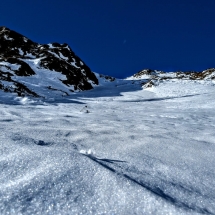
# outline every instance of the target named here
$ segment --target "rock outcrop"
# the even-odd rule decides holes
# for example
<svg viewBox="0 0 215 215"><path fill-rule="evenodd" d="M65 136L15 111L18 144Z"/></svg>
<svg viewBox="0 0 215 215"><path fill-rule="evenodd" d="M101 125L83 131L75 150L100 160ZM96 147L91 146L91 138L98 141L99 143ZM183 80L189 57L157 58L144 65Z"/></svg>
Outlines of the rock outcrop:
<svg viewBox="0 0 215 215"><path fill-rule="evenodd" d="M161 82L170 80L174 81L175 80L187 80L206 81L214 81L215 79L215 68L210 68L212 69L208 69L201 72L190 71L188 72L180 72L182 71L176 72L166 72L148 69L142 70L132 76L126 79L134 80L138 80L144 88L147 88L152 87L157 85Z"/></svg>

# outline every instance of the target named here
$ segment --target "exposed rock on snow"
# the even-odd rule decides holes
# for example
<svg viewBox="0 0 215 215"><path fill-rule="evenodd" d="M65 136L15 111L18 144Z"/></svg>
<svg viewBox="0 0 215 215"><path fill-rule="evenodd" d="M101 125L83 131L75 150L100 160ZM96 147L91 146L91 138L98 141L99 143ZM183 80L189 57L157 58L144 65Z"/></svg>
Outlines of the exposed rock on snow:
<svg viewBox="0 0 215 215"><path fill-rule="evenodd" d="M182 71L176 72L166 72L148 69L142 70L139 72L130 77L127 78L127 80L132 80L136 82L136 83L140 83L144 88L148 88L159 85L161 83L165 81L177 81L181 80L198 81L214 81L215 79L215 68L210 68L212 69L208 69L201 72L193 72L195 71L187 72L180 72Z"/></svg>
<svg viewBox="0 0 215 215"><path fill-rule="evenodd" d="M99 77L107 80L111 82L115 81L116 78L106 75L101 74L98 76L101 76Z"/></svg>
<svg viewBox="0 0 215 215"><path fill-rule="evenodd" d="M155 85L153 81L151 80L146 83L143 83L143 87L145 88L149 88Z"/></svg>
<svg viewBox="0 0 215 215"><path fill-rule="evenodd" d="M60 93L63 91L69 94L70 92L88 90L93 88L93 85L98 85L98 80L95 75L85 63L77 56L74 53L67 44L51 43L53 44L42 45L34 42L20 34L5 27L0 27L0 89L6 92L14 92L21 96L29 95L34 96L46 96L45 90L50 86Z"/></svg>
<svg viewBox="0 0 215 215"><path fill-rule="evenodd" d="M140 78L145 75L150 76L156 76L157 74L158 73L154 70L148 69L144 69L146 70L142 70L132 76L135 78Z"/></svg>
<svg viewBox="0 0 215 215"><path fill-rule="evenodd" d="M151 79L160 80L175 79L194 80L206 80L211 79L211 80L215 79L215 68L210 68L212 69L208 69L201 72L197 72L193 71L185 72L180 71L176 72L166 72L148 69L142 70L139 72L128 78L129 79Z"/></svg>

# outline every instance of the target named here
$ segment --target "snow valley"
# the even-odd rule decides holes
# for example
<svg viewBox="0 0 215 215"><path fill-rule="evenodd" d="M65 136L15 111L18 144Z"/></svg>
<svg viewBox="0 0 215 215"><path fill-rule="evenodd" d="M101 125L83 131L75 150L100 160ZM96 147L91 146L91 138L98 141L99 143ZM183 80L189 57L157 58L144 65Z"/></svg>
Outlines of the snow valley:
<svg viewBox="0 0 215 215"><path fill-rule="evenodd" d="M123 80L92 73L88 67L82 68L85 64L76 56L75 60L59 60L63 67L70 63L71 74L46 67L41 62L42 56L26 57L16 57L10 53L10 57L2 56L0 64L0 117L0 166L1 170L0 183L0 214L123 214L215 214L215 132L215 92L214 69L206 70L200 73L164 73L160 71L144 70L131 77ZM20 75L19 71L30 71L31 68L33 73L26 76ZM78 72L82 74L72 83L74 77ZM11 37L4 36L9 42ZM18 59L15 63L11 58ZM28 66L22 66L24 61ZM26 50L19 48L19 52ZM72 70L73 65L77 70ZM48 76L43 76L44 71Z"/></svg>

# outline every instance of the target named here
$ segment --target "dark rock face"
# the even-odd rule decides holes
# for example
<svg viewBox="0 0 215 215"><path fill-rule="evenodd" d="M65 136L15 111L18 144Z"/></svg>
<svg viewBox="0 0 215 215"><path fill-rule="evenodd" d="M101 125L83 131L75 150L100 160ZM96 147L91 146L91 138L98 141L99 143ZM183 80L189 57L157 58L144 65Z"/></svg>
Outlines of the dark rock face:
<svg viewBox="0 0 215 215"><path fill-rule="evenodd" d="M32 41L20 34L5 27L0 27L0 89L9 92L14 92L22 96L28 95L37 96L37 92L34 92L25 85L25 81L16 78L21 77L37 76L37 70L44 71L52 71L60 73L64 76L63 80L57 79L66 87L68 87L69 91L79 91L88 90L93 88L93 84L98 85L98 80L95 75L85 63L77 56L74 53L71 49L67 44L63 44L55 43L44 45L39 44ZM33 60L37 60L37 66L33 67L30 62ZM7 84L4 84L6 80ZM59 91L63 91L60 88Z"/></svg>
<svg viewBox="0 0 215 215"><path fill-rule="evenodd" d="M99 74L101 75L99 75L101 79L102 78L103 78L111 82L115 81L116 79L116 78L106 75Z"/></svg>

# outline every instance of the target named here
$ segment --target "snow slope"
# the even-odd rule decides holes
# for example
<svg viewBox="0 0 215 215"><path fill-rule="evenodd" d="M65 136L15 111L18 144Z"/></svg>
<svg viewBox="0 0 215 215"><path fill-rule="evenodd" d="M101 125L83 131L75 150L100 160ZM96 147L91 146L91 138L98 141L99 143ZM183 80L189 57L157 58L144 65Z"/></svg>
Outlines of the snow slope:
<svg viewBox="0 0 215 215"><path fill-rule="evenodd" d="M0 166L1 170L0 183L0 214L102 214L116 215L141 214L147 215L152 214L215 214L215 132L215 88L213 82L189 81L165 81L154 87L145 89L132 80L117 80L110 82L103 79L102 83L93 90L77 93L67 97L57 97L47 100L27 98L20 98L8 93L0 92Z"/></svg>

